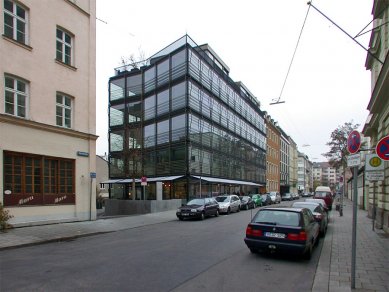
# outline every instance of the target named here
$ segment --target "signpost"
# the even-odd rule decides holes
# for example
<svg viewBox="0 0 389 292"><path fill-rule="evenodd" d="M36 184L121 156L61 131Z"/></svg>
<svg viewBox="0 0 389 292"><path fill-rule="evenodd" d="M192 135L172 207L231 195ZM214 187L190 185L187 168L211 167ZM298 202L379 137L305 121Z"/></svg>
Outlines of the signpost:
<svg viewBox="0 0 389 292"><path fill-rule="evenodd" d="M351 260L352 258L351 269L351 288L354 289L355 287L356 250L356 234L357 212L357 193L358 167L360 163L360 155L355 153L359 151L361 144L361 136L359 132L354 129L348 136L347 144L347 148L350 154L356 154L348 156L348 166L353 168L353 215L352 238L352 255ZM343 205L343 199L342 204L341 209Z"/></svg>
<svg viewBox="0 0 389 292"><path fill-rule="evenodd" d="M141 179L141 186L143 186L143 195L145 201L146 199L145 185L146 187L147 185L147 178L146 176L142 176Z"/></svg>
<svg viewBox="0 0 389 292"><path fill-rule="evenodd" d="M376 154L383 160L389 161L389 135L384 137L377 143L376 148Z"/></svg>
<svg viewBox="0 0 389 292"><path fill-rule="evenodd" d="M375 230L376 208L376 195L375 191L376 187L376 182L379 181L384 180L384 164L380 157L376 154L367 154L366 156L365 173L366 179L373 182L373 200L372 221L372 228L373 232Z"/></svg>

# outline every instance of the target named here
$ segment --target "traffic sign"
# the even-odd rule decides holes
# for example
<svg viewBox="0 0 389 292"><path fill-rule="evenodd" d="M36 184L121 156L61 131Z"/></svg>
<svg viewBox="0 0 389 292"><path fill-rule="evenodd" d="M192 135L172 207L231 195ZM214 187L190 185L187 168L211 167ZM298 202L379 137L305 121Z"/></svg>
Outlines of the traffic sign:
<svg viewBox="0 0 389 292"><path fill-rule="evenodd" d="M146 186L147 184L147 177L143 176L142 178L141 176L141 184L142 186Z"/></svg>
<svg viewBox="0 0 389 292"><path fill-rule="evenodd" d="M376 153L381 159L385 160L389 160L389 135L384 137L377 143L376 148Z"/></svg>
<svg viewBox="0 0 389 292"><path fill-rule="evenodd" d="M365 170L366 172L371 171L384 171L384 165L383 161L379 158L377 154L366 154L365 162L366 160L365 166Z"/></svg>
<svg viewBox="0 0 389 292"><path fill-rule="evenodd" d="M347 156L347 165L348 167L352 167L359 166L361 164L361 160L359 152L358 154L355 154Z"/></svg>
<svg viewBox="0 0 389 292"><path fill-rule="evenodd" d="M350 154L354 154L358 152L360 148L361 144L361 136L359 132L355 130L353 130L349 135L347 141L347 148Z"/></svg>

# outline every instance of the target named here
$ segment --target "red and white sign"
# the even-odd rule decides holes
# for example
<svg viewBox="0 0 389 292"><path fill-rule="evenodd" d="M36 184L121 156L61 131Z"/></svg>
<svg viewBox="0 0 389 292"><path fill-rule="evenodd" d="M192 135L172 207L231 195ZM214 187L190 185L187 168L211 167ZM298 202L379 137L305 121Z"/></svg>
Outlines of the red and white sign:
<svg viewBox="0 0 389 292"><path fill-rule="evenodd" d="M376 149L376 153L381 159L385 160L389 160L389 136L384 136L377 144Z"/></svg>
<svg viewBox="0 0 389 292"><path fill-rule="evenodd" d="M358 152L360 148L361 144L361 136L359 132L355 130L353 130L349 135L347 141L347 149L350 154L354 154Z"/></svg>
<svg viewBox="0 0 389 292"><path fill-rule="evenodd" d="M141 185L143 186L147 186L147 177L143 176L142 178L141 176Z"/></svg>

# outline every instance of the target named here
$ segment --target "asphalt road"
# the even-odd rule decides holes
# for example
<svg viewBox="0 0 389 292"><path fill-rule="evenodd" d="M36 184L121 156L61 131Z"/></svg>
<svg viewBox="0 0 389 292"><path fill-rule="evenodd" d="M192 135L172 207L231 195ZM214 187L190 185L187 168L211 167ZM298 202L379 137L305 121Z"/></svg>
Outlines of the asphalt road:
<svg viewBox="0 0 389 292"><path fill-rule="evenodd" d="M217 218L209 218L203 221L175 221L90 237L80 238L72 241L45 244L17 249L0 251L0 291L158 291L311 291L314 276L322 244L322 239L315 249L311 261L306 261L294 256L276 255L255 255L250 253L243 241L246 226L251 217L251 211L243 211L229 215L222 215Z"/></svg>

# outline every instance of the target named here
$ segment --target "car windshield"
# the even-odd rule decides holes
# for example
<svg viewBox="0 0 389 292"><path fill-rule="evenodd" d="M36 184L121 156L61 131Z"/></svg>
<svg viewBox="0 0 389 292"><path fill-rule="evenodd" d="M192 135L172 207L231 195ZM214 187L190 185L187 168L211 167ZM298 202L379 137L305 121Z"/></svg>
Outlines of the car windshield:
<svg viewBox="0 0 389 292"><path fill-rule="evenodd" d="M217 198L216 196L216 201L219 202L229 202L229 197L227 196L218 196Z"/></svg>
<svg viewBox="0 0 389 292"><path fill-rule="evenodd" d="M323 192L317 191L319 192L315 192L315 197L323 197L323 198L327 196L327 192Z"/></svg>
<svg viewBox="0 0 389 292"><path fill-rule="evenodd" d="M187 204L188 205L204 205L205 200L203 199L194 199L190 200Z"/></svg>
<svg viewBox="0 0 389 292"><path fill-rule="evenodd" d="M295 226L295 227L299 226L299 213L295 212L286 211L278 210L263 210L259 212L258 212L256 216L253 220L253 222L258 223L268 224L275 225L280 225Z"/></svg>

